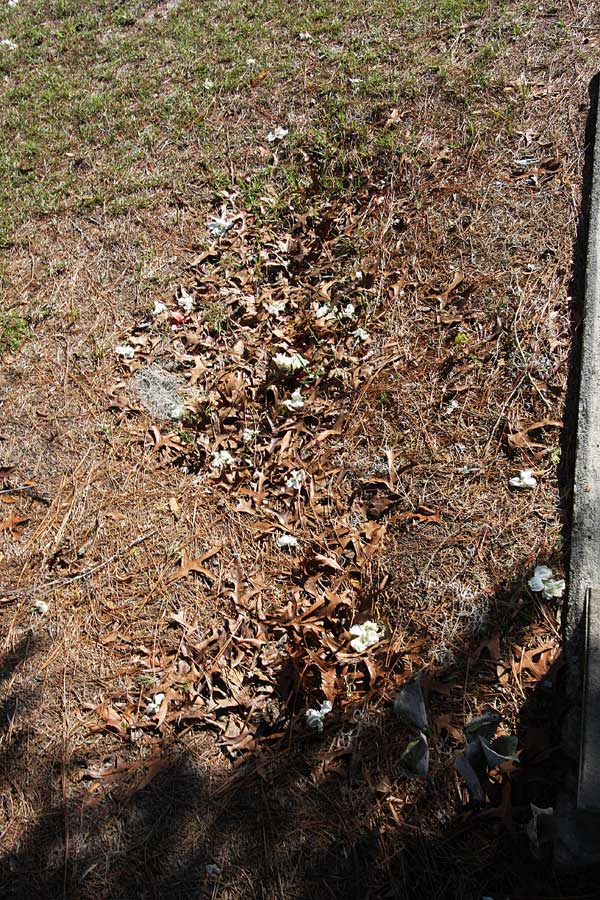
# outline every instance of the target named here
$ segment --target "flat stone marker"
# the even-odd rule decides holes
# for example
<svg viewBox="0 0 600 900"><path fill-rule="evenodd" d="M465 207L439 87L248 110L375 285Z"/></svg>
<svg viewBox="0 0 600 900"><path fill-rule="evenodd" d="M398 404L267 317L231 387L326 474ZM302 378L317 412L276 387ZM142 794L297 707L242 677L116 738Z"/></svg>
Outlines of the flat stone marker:
<svg viewBox="0 0 600 900"><path fill-rule="evenodd" d="M600 120L598 105L596 111L596 128L591 189L584 301L584 312L576 454L569 597L567 657L571 687L571 719L565 737L567 747L571 743L580 760L575 809L584 815L600 813ZM600 857L600 836L597 851Z"/></svg>

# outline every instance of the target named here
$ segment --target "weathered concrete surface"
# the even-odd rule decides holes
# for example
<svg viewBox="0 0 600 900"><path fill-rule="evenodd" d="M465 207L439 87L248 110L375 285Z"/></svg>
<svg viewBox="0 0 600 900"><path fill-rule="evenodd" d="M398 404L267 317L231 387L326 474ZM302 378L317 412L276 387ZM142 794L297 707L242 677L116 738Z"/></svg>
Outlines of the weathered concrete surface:
<svg viewBox="0 0 600 900"><path fill-rule="evenodd" d="M582 347L570 571L566 647L568 674L567 696L569 712L563 730L563 748L573 763L573 779L566 782L557 805L558 831L554 857L559 864L582 865L600 862L600 131L596 105L596 137L591 188L584 304L584 318Z"/></svg>

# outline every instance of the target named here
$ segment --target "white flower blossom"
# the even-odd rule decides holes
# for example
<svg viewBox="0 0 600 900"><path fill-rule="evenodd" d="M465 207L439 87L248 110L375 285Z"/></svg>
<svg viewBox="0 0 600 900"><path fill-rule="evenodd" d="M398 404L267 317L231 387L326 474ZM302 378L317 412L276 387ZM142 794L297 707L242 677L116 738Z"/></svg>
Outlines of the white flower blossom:
<svg viewBox="0 0 600 900"><path fill-rule="evenodd" d="M256 59L252 57L248 57L246 60L246 65L251 68L257 65L257 61Z"/></svg>
<svg viewBox="0 0 600 900"><path fill-rule="evenodd" d="M346 319L353 318L355 314L355 308L354 304L349 303L339 311L338 315L340 319Z"/></svg>
<svg viewBox="0 0 600 900"><path fill-rule="evenodd" d="M565 589L565 579L554 579L552 569L544 565L540 566L536 566L532 577L528 580L528 584L531 590L535 592L542 592L544 599L561 598Z"/></svg>
<svg viewBox="0 0 600 900"><path fill-rule="evenodd" d="M287 534L283 534L277 539L276 544L279 549L291 550L292 549L297 549L299 545L297 538L292 535Z"/></svg>
<svg viewBox="0 0 600 900"><path fill-rule="evenodd" d="M265 307L268 313L277 317L281 316L285 312L286 306L286 300L282 301L275 301Z"/></svg>
<svg viewBox="0 0 600 900"><path fill-rule="evenodd" d="M115 353L119 356L125 359L132 359L135 354L135 349L130 345L127 344L123 345L119 345L115 347Z"/></svg>
<svg viewBox="0 0 600 900"><path fill-rule="evenodd" d="M242 433L242 439L243 443L247 444L252 442L259 432L255 429L245 428Z"/></svg>
<svg viewBox="0 0 600 900"><path fill-rule="evenodd" d="M290 411L294 411L302 409L305 405L304 399L302 397L301 391L298 387L292 394L291 399L284 401L283 405Z"/></svg>
<svg viewBox="0 0 600 900"><path fill-rule="evenodd" d="M167 307L166 304L160 301L156 301L153 308L152 313L154 317L158 316L167 311Z"/></svg>
<svg viewBox="0 0 600 900"><path fill-rule="evenodd" d="M306 472L303 470L292 470L289 477L286 481L286 487L293 490L300 490L303 484L306 479Z"/></svg>
<svg viewBox="0 0 600 900"><path fill-rule="evenodd" d="M518 475L510 478L509 483L510 486L517 489L534 489L537 485L537 479L533 476L531 468L521 471Z"/></svg>
<svg viewBox="0 0 600 900"><path fill-rule="evenodd" d="M154 695L153 700L148 701L145 711L148 716L155 715L159 712L160 708L165 696L164 693L158 693Z"/></svg>
<svg viewBox="0 0 600 900"><path fill-rule="evenodd" d="M291 373L295 372L308 366L308 360L304 359L298 352L292 355L288 355L283 353L278 353L273 358L273 363L276 368L282 372Z"/></svg>
<svg viewBox="0 0 600 900"><path fill-rule="evenodd" d="M300 32L299 32L298 36L299 40L304 41L310 41L312 40L312 36L309 32L304 31Z"/></svg>
<svg viewBox="0 0 600 900"><path fill-rule="evenodd" d="M221 469L230 467L234 462L234 457L226 450L221 450L219 451L213 452L211 466L214 468Z"/></svg>
<svg viewBox="0 0 600 900"><path fill-rule="evenodd" d="M269 132L267 136L267 140L271 143L282 140L286 137L288 133L288 129L281 126L276 126L273 131Z"/></svg>
<svg viewBox="0 0 600 900"><path fill-rule="evenodd" d="M384 627L372 621L367 621L363 623L355 625L350 628L350 634L356 636L350 643L351 647L357 652L363 652L371 646L379 642L384 637L385 631Z"/></svg>
<svg viewBox="0 0 600 900"><path fill-rule="evenodd" d="M49 607L48 603L40 599L33 602L31 607L32 611L36 612L41 615L45 615L49 611Z"/></svg>
<svg viewBox="0 0 600 900"><path fill-rule="evenodd" d="M367 331L360 327L353 332L353 336L359 341L364 342L368 341L370 339L370 335Z"/></svg>
<svg viewBox="0 0 600 900"><path fill-rule="evenodd" d="M217 237L222 237L230 230L233 225L233 221L229 221L223 217L219 217L207 222L207 228L211 234Z"/></svg>
<svg viewBox="0 0 600 900"><path fill-rule="evenodd" d="M449 416L458 408L459 404L458 400L454 397L448 404L443 413L444 416Z"/></svg>
<svg viewBox="0 0 600 900"><path fill-rule="evenodd" d="M8 8L13 9L18 5L19 1L20 0L8 0Z"/></svg>
<svg viewBox="0 0 600 900"><path fill-rule="evenodd" d="M323 304L318 306L316 310L315 317L318 319L325 318L329 317L333 315L331 308L328 304Z"/></svg>
<svg viewBox="0 0 600 900"><path fill-rule="evenodd" d="M192 312L194 305L194 299L183 287L181 290L182 296L178 300L178 305L184 312L188 314Z"/></svg>
<svg viewBox="0 0 600 900"><path fill-rule="evenodd" d="M311 708L306 710L305 714L307 727L322 733L323 729L324 717L332 711L332 703L327 700L323 702L318 710Z"/></svg>
<svg viewBox="0 0 600 900"><path fill-rule="evenodd" d="M203 85L205 90L210 90L214 87L214 83L211 79L207 78L204 81Z"/></svg>
<svg viewBox="0 0 600 900"><path fill-rule="evenodd" d="M0 46L10 51L17 51L17 44L11 40L7 38L0 40Z"/></svg>

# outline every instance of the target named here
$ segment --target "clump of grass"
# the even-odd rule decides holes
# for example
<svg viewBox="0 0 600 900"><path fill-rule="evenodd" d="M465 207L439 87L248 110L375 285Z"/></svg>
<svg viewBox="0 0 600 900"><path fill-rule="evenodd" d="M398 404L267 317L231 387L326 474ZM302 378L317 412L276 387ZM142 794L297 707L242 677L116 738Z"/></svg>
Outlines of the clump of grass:
<svg viewBox="0 0 600 900"><path fill-rule="evenodd" d="M30 333L28 324L26 320L16 312L0 313L0 356L7 352L18 350L23 342Z"/></svg>

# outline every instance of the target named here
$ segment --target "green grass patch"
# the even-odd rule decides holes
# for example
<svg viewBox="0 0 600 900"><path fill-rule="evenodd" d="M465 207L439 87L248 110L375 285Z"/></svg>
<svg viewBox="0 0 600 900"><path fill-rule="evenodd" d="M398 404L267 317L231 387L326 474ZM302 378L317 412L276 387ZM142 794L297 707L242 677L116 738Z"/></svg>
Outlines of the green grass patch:
<svg viewBox="0 0 600 900"><path fill-rule="evenodd" d="M29 336L30 332L28 324L26 320L16 312L11 312L7 313L0 313L0 356L8 352L13 352L19 349L24 340Z"/></svg>

